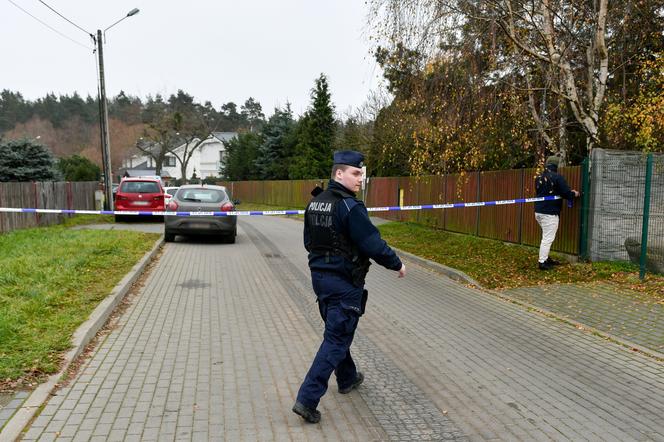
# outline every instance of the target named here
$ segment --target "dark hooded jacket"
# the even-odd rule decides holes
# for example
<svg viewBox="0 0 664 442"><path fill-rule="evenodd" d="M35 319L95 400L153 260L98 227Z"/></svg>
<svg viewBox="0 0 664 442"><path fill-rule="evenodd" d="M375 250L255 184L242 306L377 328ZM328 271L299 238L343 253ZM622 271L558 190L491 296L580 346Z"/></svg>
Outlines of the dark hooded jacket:
<svg viewBox="0 0 664 442"><path fill-rule="evenodd" d="M546 166L544 172L537 177L535 181L536 193L536 197L552 196L556 195L571 201L575 196L563 176L558 174L556 165L551 164ZM534 203L535 212L538 213L552 215L559 215L562 208L562 199L555 200L539 201Z"/></svg>

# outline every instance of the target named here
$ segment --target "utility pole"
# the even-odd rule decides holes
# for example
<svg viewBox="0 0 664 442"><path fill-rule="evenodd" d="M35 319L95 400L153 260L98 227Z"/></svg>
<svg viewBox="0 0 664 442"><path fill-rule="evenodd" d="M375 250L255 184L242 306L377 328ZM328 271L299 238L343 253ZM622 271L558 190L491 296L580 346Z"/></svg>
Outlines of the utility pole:
<svg viewBox="0 0 664 442"><path fill-rule="evenodd" d="M103 44L102 35L105 36L105 32L125 19L138 13L140 9L134 8L123 17L115 22L104 30L97 30L97 35L90 34L97 47L97 51L99 67L99 91L100 125L104 179L105 195L105 210L113 210L112 173L108 116L108 112L105 85L105 76L103 56Z"/></svg>
<svg viewBox="0 0 664 442"><path fill-rule="evenodd" d="M105 86L104 66L103 57L103 50L102 31L98 29L96 38L99 68L99 89L100 111L100 121L102 152L103 169L104 175L105 201L104 210L113 210L112 175L110 148L110 142L108 122L108 113Z"/></svg>

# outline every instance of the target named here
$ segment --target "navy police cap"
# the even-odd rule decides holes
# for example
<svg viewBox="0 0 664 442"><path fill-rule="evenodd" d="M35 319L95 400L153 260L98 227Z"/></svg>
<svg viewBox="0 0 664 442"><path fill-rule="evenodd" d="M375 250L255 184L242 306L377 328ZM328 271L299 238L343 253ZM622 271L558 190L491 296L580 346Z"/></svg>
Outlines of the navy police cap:
<svg viewBox="0 0 664 442"><path fill-rule="evenodd" d="M338 151L334 152L333 160L334 164L342 164L360 168L364 167L364 155L360 152L348 150L343 151Z"/></svg>

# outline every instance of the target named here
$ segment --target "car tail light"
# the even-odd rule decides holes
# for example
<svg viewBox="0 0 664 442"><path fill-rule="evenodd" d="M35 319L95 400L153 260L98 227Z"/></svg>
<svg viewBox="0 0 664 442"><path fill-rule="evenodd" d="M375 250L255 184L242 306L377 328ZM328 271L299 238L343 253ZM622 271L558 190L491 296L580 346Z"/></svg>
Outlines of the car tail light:
<svg viewBox="0 0 664 442"><path fill-rule="evenodd" d="M167 207L168 211L177 211L178 207L177 203L174 201L172 201L168 203Z"/></svg>
<svg viewBox="0 0 664 442"><path fill-rule="evenodd" d="M223 212L229 211L233 211L234 209L234 207L232 203L228 202L226 203L224 203L221 207L221 211L225 211Z"/></svg>

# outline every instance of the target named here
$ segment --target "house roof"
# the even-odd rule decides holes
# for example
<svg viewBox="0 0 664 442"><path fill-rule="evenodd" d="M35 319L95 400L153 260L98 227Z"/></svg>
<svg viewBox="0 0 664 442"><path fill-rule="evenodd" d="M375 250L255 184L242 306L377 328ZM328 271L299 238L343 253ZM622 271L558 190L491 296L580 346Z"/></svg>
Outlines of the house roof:
<svg viewBox="0 0 664 442"><path fill-rule="evenodd" d="M201 146L218 141L223 143L232 139L237 136L237 132L213 132L201 144ZM176 151L180 151L184 149L185 145L184 143L172 150ZM195 141L199 139L195 139Z"/></svg>
<svg viewBox="0 0 664 442"><path fill-rule="evenodd" d="M140 169L136 168L128 168L121 172L123 176L131 177L150 176L155 176L156 168L144 168ZM162 169L160 177L165 178L171 178L171 175L166 171Z"/></svg>
<svg viewBox="0 0 664 442"><path fill-rule="evenodd" d="M238 133L236 132L213 132L212 135L220 141L224 142L225 141L229 141L234 138L237 137Z"/></svg>
<svg viewBox="0 0 664 442"><path fill-rule="evenodd" d="M161 143L154 143L142 142L142 150L137 147L134 147L133 152L134 156L143 156L148 155L148 152L152 154L158 154L161 150Z"/></svg>

